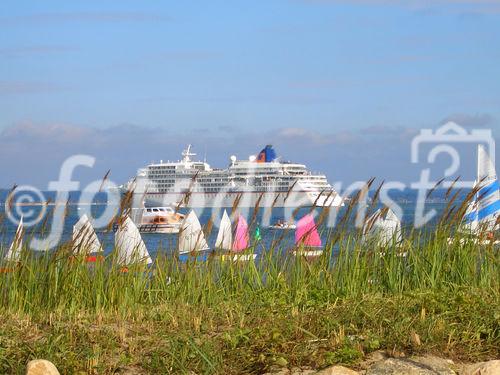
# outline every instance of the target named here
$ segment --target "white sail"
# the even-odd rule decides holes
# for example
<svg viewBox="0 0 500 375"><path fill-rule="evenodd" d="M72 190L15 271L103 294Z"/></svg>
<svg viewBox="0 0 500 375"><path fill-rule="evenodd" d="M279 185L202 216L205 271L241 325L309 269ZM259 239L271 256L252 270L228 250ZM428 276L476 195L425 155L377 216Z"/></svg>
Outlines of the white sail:
<svg viewBox="0 0 500 375"><path fill-rule="evenodd" d="M386 208L387 211L384 216L384 212L383 209L378 209L366 222L363 231L364 239L375 238L381 247L393 244L393 242L398 243L402 241L401 222L397 216L390 208Z"/></svg>
<svg viewBox="0 0 500 375"><path fill-rule="evenodd" d="M221 220L219 229L215 245L216 248L226 250L232 250L232 245L233 239L231 222L226 210L225 209Z"/></svg>
<svg viewBox="0 0 500 375"><path fill-rule="evenodd" d="M73 254L83 254L87 255L92 253L101 252L102 248L97 236L91 223L89 219L85 213L73 227L73 231L72 238L73 242L72 249Z"/></svg>
<svg viewBox="0 0 500 375"><path fill-rule="evenodd" d="M499 184L495 170L494 164L490 158L483 145L478 145L477 175L477 179L474 185L478 190L473 201L470 202L464 215L463 221L460 230L472 233L478 235L483 231L490 232L495 229L495 225L500 212L500 197Z"/></svg>
<svg viewBox="0 0 500 375"><path fill-rule="evenodd" d="M179 233L179 254L183 254L197 251L201 251L208 250L209 247L202 230L201 225L195 212L191 210L187 217L184 220Z"/></svg>
<svg viewBox="0 0 500 375"><path fill-rule="evenodd" d="M496 173L494 164L490 158L483 145L478 145L478 171L477 179L480 187L477 194L477 211L474 219L478 221L482 229L487 230L493 230L498 216L500 213L500 199L499 184Z"/></svg>
<svg viewBox="0 0 500 375"><path fill-rule="evenodd" d="M118 251L117 262L122 265L129 265L134 263L145 262L148 264L153 263L138 229L131 219L127 216L124 222L118 226L115 236L115 247Z"/></svg>
<svg viewBox="0 0 500 375"><path fill-rule="evenodd" d="M19 261L20 259L23 242L24 229L23 226L23 217L21 217L17 228L15 236L5 256L6 261Z"/></svg>
<svg viewBox="0 0 500 375"><path fill-rule="evenodd" d="M477 177L477 181L481 182L482 187L486 184L497 180L497 177L494 164L490 158L488 154L483 145L478 145L478 164Z"/></svg>

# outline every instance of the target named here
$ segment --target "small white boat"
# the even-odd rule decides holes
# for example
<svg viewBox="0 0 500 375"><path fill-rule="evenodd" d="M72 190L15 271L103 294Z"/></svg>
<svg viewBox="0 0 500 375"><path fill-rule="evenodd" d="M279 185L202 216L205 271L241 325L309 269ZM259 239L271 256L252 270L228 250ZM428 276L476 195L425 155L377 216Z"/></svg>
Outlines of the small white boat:
<svg viewBox="0 0 500 375"><path fill-rule="evenodd" d="M182 223L186 216L176 211L171 207L143 207L139 215L138 226L140 232L147 233L179 233Z"/></svg>
<svg viewBox="0 0 500 375"><path fill-rule="evenodd" d="M307 258L315 258L320 256L323 254L323 250L321 249L317 250L307 249L298 249L293 251L293 255L296 256L301 256Z"/></svg>
<svg viewBox="0 0 500 375"><path fill-rule="evenodd" d="M255 260L257 258L257 254L253 253L247 254L249 253L227 253L221 255L221 259L224 261L241 262L246 262Z"/></svg>
<svg viewBox="0 0 500 375"><path fill-rule="evenodd" d="M500 240L490 239L486 239L488 238L481 239L477 237L470 237L468 238L464 237L458 239L458 243L461 245L471 244L484 246L493 245L498 245L500 244ZM448 238L448 244L453 244L456 240L453 238Z"/></svg>
<svg viewBox="0 0 500 375"><path fill-rule="evenodd" d="M288 222L280 220L279 219L276 223L270 226L269 225L269 229L282 230L294 230L298 227L292 222Z"/></svg>
<svg viewBox="0 0 500 375"><path fill-rule="evenodd" d="M138 229L131 219L127 216L123 223L119 224L115 236L115 247L118 252L117 257L117 262L119 265L126 266L136 263L142 263L151 264L152 260L142 239Z"/></svg>

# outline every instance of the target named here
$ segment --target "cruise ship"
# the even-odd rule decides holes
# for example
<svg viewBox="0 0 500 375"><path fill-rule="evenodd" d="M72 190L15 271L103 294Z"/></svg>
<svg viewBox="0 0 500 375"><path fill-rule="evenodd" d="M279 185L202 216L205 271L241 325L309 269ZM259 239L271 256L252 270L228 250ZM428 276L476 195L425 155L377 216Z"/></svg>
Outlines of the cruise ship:
<svg viewBox="0 0 500 375"><path fill-rule="evenodd" d="M140 195L143 202L149 206L210 207L254 207L258 203L259 207L337 207L343 205L343 200L328 182L324 174L310 172L305 165L280 160L272 146L268 145L257 155L250 156L247 160L240 160L235 156L231 156L228 168L213 168L205 161L193 161L196 154L191 151L191 144L182 153L182 159L178 161L154 163L138 170L137 176L127 182L122 188Z"/></svg>

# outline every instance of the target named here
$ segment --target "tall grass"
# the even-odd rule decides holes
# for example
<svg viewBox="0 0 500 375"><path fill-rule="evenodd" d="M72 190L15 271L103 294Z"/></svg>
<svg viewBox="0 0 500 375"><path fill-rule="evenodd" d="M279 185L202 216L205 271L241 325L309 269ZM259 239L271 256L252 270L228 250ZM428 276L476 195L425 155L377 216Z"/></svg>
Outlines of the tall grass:
<svg viewBox="0 0 500 375"><path fill-rule="evenodd" d="M139 305L155 305L175 301L212 305L221 299L230 299L237 295L252 295L267 291L279 292L297 301L306 300L317 290L326 290L331 299L339 297L354 298L371 293L389 295L428 290L454 290L458 288L482 288L497 294L499 285L498 252L493 245L476 245L472 241L448 243L449 233L445 231L431 233L412 232L400 246L395 244L383 248L377 247L376 243L362 242L356 232L337 237L336 247L328 243L324 254L313 263L302 257L295 257L276 243L274 248L260 249L260 257L256 263L243 263L223 261L214 254L206 263L194 260L182 264L175 257L158 256L153 266L148 268L139 264L131 267L125 274L113 261L113 255L90 266L82 259L69 257L63 246L53 253L40 255L25 251L19 264L0 276L0 303L3 310L32 314L44 314L55 310L70 314L84 310L96 313L103 311L125 311Z"/></svg>
<svg viewBox="0 0 500 375"><path fill-rule="evenodd" d="M374 241L361 241L360 233L348 229L349 218L343 218L329 239L322 256L314 261L295 256L278 240L266 249L258 244L260 255L256 263L227 262L215 255L205 262L194 260L182 264L175 256L158 255L152 268L137 264L124 273L115 263L113 253L103 261L90 265L81 258L70 258L66 246L40 256L25 249L18 264L0 275L0 309L4 317L0 326L0 336L17 344L0 344L0 370L16 372L24 361L39 354L52 358L69 373L81 370L91 373L111 373L121 367L133 365L154 373L195 371L204 373L261 372L276 364L323 366L332 363L351 363L370 350L399 346L410 351L441 350L463 358L483 358L498 355L500 317L495 311L500 302L499 251L492 245L478 245L471 241L460 241L451 220L440 222L434 231L408 230L403 244L393 243L382 248ZM22 333L34 324L42 324L46 338L24 352L18 348ZM106 350L116 356L116 350L130 352L130 356L104 358L101 352ZM410 341L416 331L422 337L423 347ZM18 327L10 333L2 330L10 324ZM75 335L65 336L64 329L75 330ZM110 342L106 329L110 329L114 342ZM129 337L137 337L142 337L142 345ZM13 364L5 353L18 359ZM27 318L30 323L19 323Z"/></svg>

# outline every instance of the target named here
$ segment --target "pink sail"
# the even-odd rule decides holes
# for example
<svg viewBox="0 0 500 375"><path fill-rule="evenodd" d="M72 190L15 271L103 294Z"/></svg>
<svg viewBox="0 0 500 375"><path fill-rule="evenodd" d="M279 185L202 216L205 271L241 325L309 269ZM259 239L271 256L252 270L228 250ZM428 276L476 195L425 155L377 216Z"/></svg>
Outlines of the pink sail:
<svg viewBox="0 0 500 375"><path fill-rule="evenodd" d="M248 248L249 244L249 239L248 226L247 222L244 217L241 215L239 215L236 231L232 248L234 252L240 252Z"/></svg>
<svg viewBox="0 0 500 375"><path fill-rule="evenodd" d="M296 228L295 239L296 245L311 247L320 247L322 246L320 237L312 214L307 214L298 221Z"/></svg>

